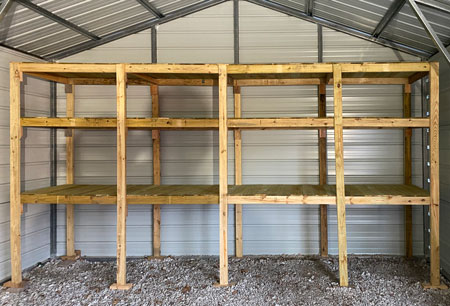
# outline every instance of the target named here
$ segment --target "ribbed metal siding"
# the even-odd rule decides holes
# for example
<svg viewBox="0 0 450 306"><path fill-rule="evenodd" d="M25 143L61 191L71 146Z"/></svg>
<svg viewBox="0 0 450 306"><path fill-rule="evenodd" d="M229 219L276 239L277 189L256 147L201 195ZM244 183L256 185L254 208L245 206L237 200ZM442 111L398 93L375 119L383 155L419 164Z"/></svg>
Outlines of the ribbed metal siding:
<svg viewBox="0 0 450 306"><path fill-rule="evenodd" d="M36 59L4 48L0 48L0 281L10 276L9 207L9 87L9 61L36 61ZM49 160L50 152L49 131L42 129L27 129L23 139L22 152L22 180L23 190L48 186L50 182ZM50 256L49 241L50 234L49 223L49 205L39 205L37 206L24 206L24 213L22 217L22 267L26 268L38 262L46 259ZM49 83L30 78L25 78L22 97L22 106L26 107L25 116L49 116Z"/></svg>
<svg viewBox="0 0 450 306"><path fill-rule="evenodd" d="M271 131L243 131L243 183L318 183L317 131ZM241 2L241 62L317 62L317 26L245 2ZM232 3L226 3L162 26L158 33L158 58L160 62L232 62L233 50L232 27ZM244 254L318 253L319 229L318 207L244 206ZM403 140L401 131L389 130L345 131L345 161L347 182L401 183L403 179ZM218 183L218 168L217 131L173 131L162 133L162 184ZM218 209L213 206L171 206L162 206L162 253L179 255L188 254L218 254ZM403 207L348 207L349 253L370 253L403 254ZM284 116L313 116L317 114L317 92L314 86L293 87L242 88L243 117ZM77 131L75 159L76 183L115 183L115 131ZM115 256L115 207L79 206L76 210L76 247L91 256ZM344 86L344 110L346 115L402 116L402 86ZM161 116L217 117L217 89L186 87L160 88ZM324 61L381 61L414 60L417 59L346 35L324 31ZM128 178L131 183L151 183L151 134L145 131L130 131L128 143ZM151 252L151 206L130 207L128 222L128 255L145 255ZM115 88L79 87L76 92L76 115L115 115ZM144 36L118 41L105 53L95 49L66 60L76 62L108 61L109 54L126 49L131 43L130 53L135 54L135 45L145 40ZM129 116L150 115L149 88L130 86L128 90ZM421 208L414 210L414 252L419 255L422 251ZM336 219L335 209L330 209L330 252L337 253ZM64 207L59 207L58 252L64 254ZM414 146L414 182L420 185L421 170L420 147ZM328 148L330 182L334 181L333 140L331 131ZM60 137L60 182L64 183L64 138ZM230 253L234 253L232 207L230 207ZM230 169L229 182L233 183L233 146L230 132ZM328 114L332 115L332 87L328 91ZM64 95L62 90L59 96L60 116L64 111ZM229 89L229 115L233 116L231 94ZM119 61L134 62L123 53ZM417 107L421 103L415 90L414 102ZM144 59L151 53L149 49L141 52ZM415 143L420 142L420 135L413 134ZM203 33L206 38L193 43ZM111 62L119 60L115 55Z"/></svg>
<svg viewBox="0 0 450 306"><path fill-rule="evenodd" d="M450 274L450 222L449 224L450 216L450 85L448 81L450 76L450 67L441 54L437 55L430 60L439 61L440 63L440 199L441 197L440 206L440 241L441 261L442 269L446 272L447 278Z"/></svg>

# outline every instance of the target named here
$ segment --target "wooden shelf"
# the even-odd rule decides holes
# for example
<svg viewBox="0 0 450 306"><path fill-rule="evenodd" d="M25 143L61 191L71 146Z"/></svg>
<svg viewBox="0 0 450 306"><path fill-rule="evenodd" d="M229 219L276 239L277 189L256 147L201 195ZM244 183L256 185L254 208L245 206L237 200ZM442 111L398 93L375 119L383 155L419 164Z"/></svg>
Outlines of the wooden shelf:
<svg viewBox="0 0 450 306"><path fill-rule="evenodd" d="M319 204L336 205L336 190L335 185L229 185L228 202L235 204ZM127 185L127 204L219 204L219 185ZM21 203L34 204L116 204L117 185L83 185L67 184L28 191L21 194ZM428 191L412 185L396 185L363 184L359 185L346 185L346 204L372 204L395 205L429 205L430 201Z"/></svg>
<svg viewBox="0 0 450 306"><path fill-rule="evenodd" d="M332 117L322 118L311 117L313 118L229 118L227 125L229 129L284 129L333 128L334 120ZM197 119L189 118L128 118L125 125L129 128L156 129L218 129L218 119L212 118ZM23 117L21 120L21 126L26 127L46 127L69 128L80 128L87 129L108 128L112 129L117 127L117 118L71 118ZM429 127L430 123L429 118L384 118L355 117L351 118L343 118L343 128L424 128Z"/></svg>

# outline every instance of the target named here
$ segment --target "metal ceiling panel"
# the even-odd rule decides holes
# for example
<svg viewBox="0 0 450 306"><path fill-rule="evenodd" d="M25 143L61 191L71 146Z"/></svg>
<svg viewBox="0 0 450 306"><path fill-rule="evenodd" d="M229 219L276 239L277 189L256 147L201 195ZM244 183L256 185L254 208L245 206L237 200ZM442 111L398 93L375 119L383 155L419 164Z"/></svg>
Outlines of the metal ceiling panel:
<svg viewBox="0 0 450 306"><path fill-rule="evenodd" d="M396 17L389 24L381 35L381 37L393 40L433 53L437 51L433 43L414 14L412 10L408 4L405 5ZM431 8L424 6L419 6L442 42L446 45L450 43L450 14Z"/></svg>
<svg viewBox="0 0 450 306"><path fill-rule="evenodd" d="M145 1L162 16L161 21L175 19L184 14L177 13L193 5L205 8L215 4L212 0L102 0L27 0L51 13L92 34L91 40L100 38L100 42L105 41L104 37L111 37L108 41L117 37L122 37L134 31L135 26L146 24L154 25L158 23L157 14L146 8ZM0 21L0 44L43 57L60 53L73 47L76 52L82 51L92 45L90 39L73 30L63 25L37 13L14 2L7 13ZM398 0L314 0L312 10L308 10L316 20L322 20L332 28L339 30L344 26L356 33L363 33L368 39L393 3ZM437 50L407 4L405 4L398 14L390 21L381 33L380 38L420 50L425 51L421 54L434 54ZM442 41L446 45L450 43L450 13L446 5L442 6L438 0L417 0L423 12ZM288 9L304 13L309 6L310 0L259 0L251 2L265 6L269 3L280 5Z"/></svg>
<svg viewBox="0 0 450 306"><path fill-rule="evenodd" d="M391 0L365 1L359 0L314 0L313 15L319 17L333 21L368 33L373 31L386 12L393 1Z"/></svg>

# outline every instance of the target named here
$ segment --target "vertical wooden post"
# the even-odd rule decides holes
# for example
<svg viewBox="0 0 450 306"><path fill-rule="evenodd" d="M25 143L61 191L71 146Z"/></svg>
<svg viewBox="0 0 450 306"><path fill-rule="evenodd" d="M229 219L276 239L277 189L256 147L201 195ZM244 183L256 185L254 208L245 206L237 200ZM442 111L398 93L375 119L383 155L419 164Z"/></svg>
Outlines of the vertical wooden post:
<svg viewBox="0 0 450 306"><path fill-rule="evenodd" d="M327 129L321 128L319 131L319 185L327 185ZM327 215L327 211L328 205L320 205L320 252L321 256L328 256L328 232ZM318 117L326 118L326 84L321 82L318 89L319 93L318 106Z"/></svg>
<svg viewBox="0 0 450 306"><path fill-rule="evenodd" d="M339 263L340 285L343 286L348 286L347 255L346 219L344 172L343 136L343 121L342 90L342 69L340 64L334 64L333 67L334 95L334 130L336 177L336 198L337 210L338 232Z"/></svg>
<svg viewBox="0 0 450 306"><path fill-rule="evenodd" d="M116 64L116 71L117 103L117 283L111 285L111 289L128 290L133 285L126 282L126 228L127 206L126 165L126 139L127 135L126 116L126 100L127 78L125 64Z"/></svg>
<svg viewBox="0 0 450 306"><path fill-rule="evenodd" d="M234 140L235 162L235 185L242 185L242 145L241 130L237 128L234 132ZM236 257L243 257L243 240L242 217L242 204L235 204L235 239ZM234 86L234 114L235 118L241 118L241 88L238 86Z"/></svg>
<svg viewBox="0 0 450 306"><path fill-rule="evenodd" d="M228 228L228 198L227 200L228 192L228 154L227 150L228 143L227 112L227 66L221 63L219 66L219 201L220 227L219 225L220 241L220 249L219 253L220 257L220 286L228 286L228 252L227 248Z"/></svg>
<svg viewBox="0 0 450 306"><path fill-rule="evenodd" d="M21 202L20 198L21 182L20 170L21 164L21 132L20 119L21 115L20 96L20 72L18 63L11 63L10 66L10 240L11 262L11 281L4 284L5 287L19 288L23 287L22 278L21 251Z"/></svg>
<svg viewBox="0 0 450 306"><path fill-rule="evenodd" d="M153 159L153 185L161 185L160 162L160 130L152 130L152 137ZM155 204L153 207L153 257L161 257L161 242L160 237L161 215L160 205ZM156 118L159 117L159 90L158 85L150 85L151 92L152 106L152 117Z"/></svg>
<svg viewBox="0 0 450 306"><path fill-rule="evenodd" d="M74 260L76 256L74 242L74 204L66 204L66 256L68 260L71 256ZM74 184L74 129L67 129L66 132L66 184ZM66 95L66 115L69 119L74 117L75 88L74 84L67 84L65 89Z"/></svg>
<svg viewBox="0 0 450 306"><path fill-rule="evenodd" d="M408 185L412 185L412 167L411 148L411 144L412 128L405 128L403 132L404 134L404 184ZM413 254L412 249L412 205L406 205L405 208L405 254L407 258L411 258ZM406 119L411 117L411 84L404 84L403 105L403 115Z"/></svg>
<svg viewBox="0 0 450 306"><path fill-rule="evenodd" d="M430 85L430 195L431 199L430 210L430 283L431 287L441 287L440 282L440 257L439 234L439 205L440 201L439 182L439 66L437 62L432 62L430 68L430 73L429 77Z"/></svg>

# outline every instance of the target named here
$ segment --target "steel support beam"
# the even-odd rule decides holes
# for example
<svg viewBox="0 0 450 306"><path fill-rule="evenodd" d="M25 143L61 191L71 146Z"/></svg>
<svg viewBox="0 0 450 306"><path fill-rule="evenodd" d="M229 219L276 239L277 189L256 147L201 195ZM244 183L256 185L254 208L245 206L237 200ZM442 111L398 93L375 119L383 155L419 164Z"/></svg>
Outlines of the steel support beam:
<svg viewBox="0 0 450 306"><path fill-rule="evenodd" d="M383 31L393 18L395 17L405 4L406 0L395 0L390 6L372 33L373 37L379 37Z"/></svg>
<svg viewBox="0 0 450 306"><path fill-rule="evenodd" d="M309 15L307 16L311 16L313 15L314 1L315 0L305 0L305 14Z"/></svg>
<svg viewBox="0 0 450 306"><path fill-rule="evenodd" d="M31 10L47 18L68 28L80 34L93 40L99 40L101 38L88 31L66 20L35 4L28 0L14 0L14 1Z"/></svg>
<svg viewBox="0 0 450 306"><path fill-rule="evenodd" d="M245 0L248 2L268 8L294 17L321 25L344 33L350 35L369 41L410 54L420 57L427 58L432 54L426 51L418 49L399 43L386 39L373 37L371 33L367 33L332 21L315 16L309 16L304 12L279 4L269 0Z"/></svg>
<svg viewBox="0 0 450 306"><path fill-rule="evenodd" d="M415 1L416 0L408 0L408 2L411 8L422 25L439 51L443 54L448 64L450 65L450 54L443 44L442 43L436 33L433 29L421 10Z"/></svg>
<svg viewBox="0 0 450 306"><path fill-rule="evenodd" d="M145 0L135 0L138 2L147 10L151 13L158 18L163 18L164 16L154 5L149 2Z"/></svg>
<svg viewBox="0 0 450 306"><path fill-rule="evenodd" d="M239 44L240 42L239 31L240 33L239 26L239 0L233 0L233 19L234 39L234 64L239 64L240 60L240 54L239 50L240 48Z"/></svg>
<svg viewBox="0 0 450 306"><path fill-rule="evenodd" d="M445 12L450 14L450 3L448 4L446 4L440 1L432 0L416 0L415 2L421 5L429 7L440 11Z"/></svg>
<svg viewBox="0 0 450 306"><path fill-rule="evenodd" d="M50 145L51 149L50 156L50 186L57 186L57 128L50 128ZM55 258L57 253L57 204L50 204L50 254L51 258ZM50 84L50 117L57 117L57 86L56 82L51 81Z"/></svg>
<svg viewBox="0 0 450 306"><path fill-rule="evenodd" d="M172 12L159 19L152 19L120 30L107 35L96 41L90 41L82 43L54 53L48 54L44 56L47 60L55 60L70 56L77 53L102 45L127 36L133 34L146 30L158 24L162 24L176 19L225 2L228 0L206 0Z"/></svg>
<svg viewBox="0 0 450 306"><path fill-rule="evenodd" d="M157 29L154 25L151 29L151 62L153 63L157 63Z"/></svg>
<svg viewBox="0 0 450 306"><path fill-rule="evenodd" d="M318 24L317 26L318 34L318 62L321 63L323 62L323 32L322 25Z"/></svg>
<svg viewBox="0 0 450 306"><path fill-rule="evenodd" d="M0 22L7 13L11 5L12 1L10 0L5 0L1 3L0 8Z"/></svg>

